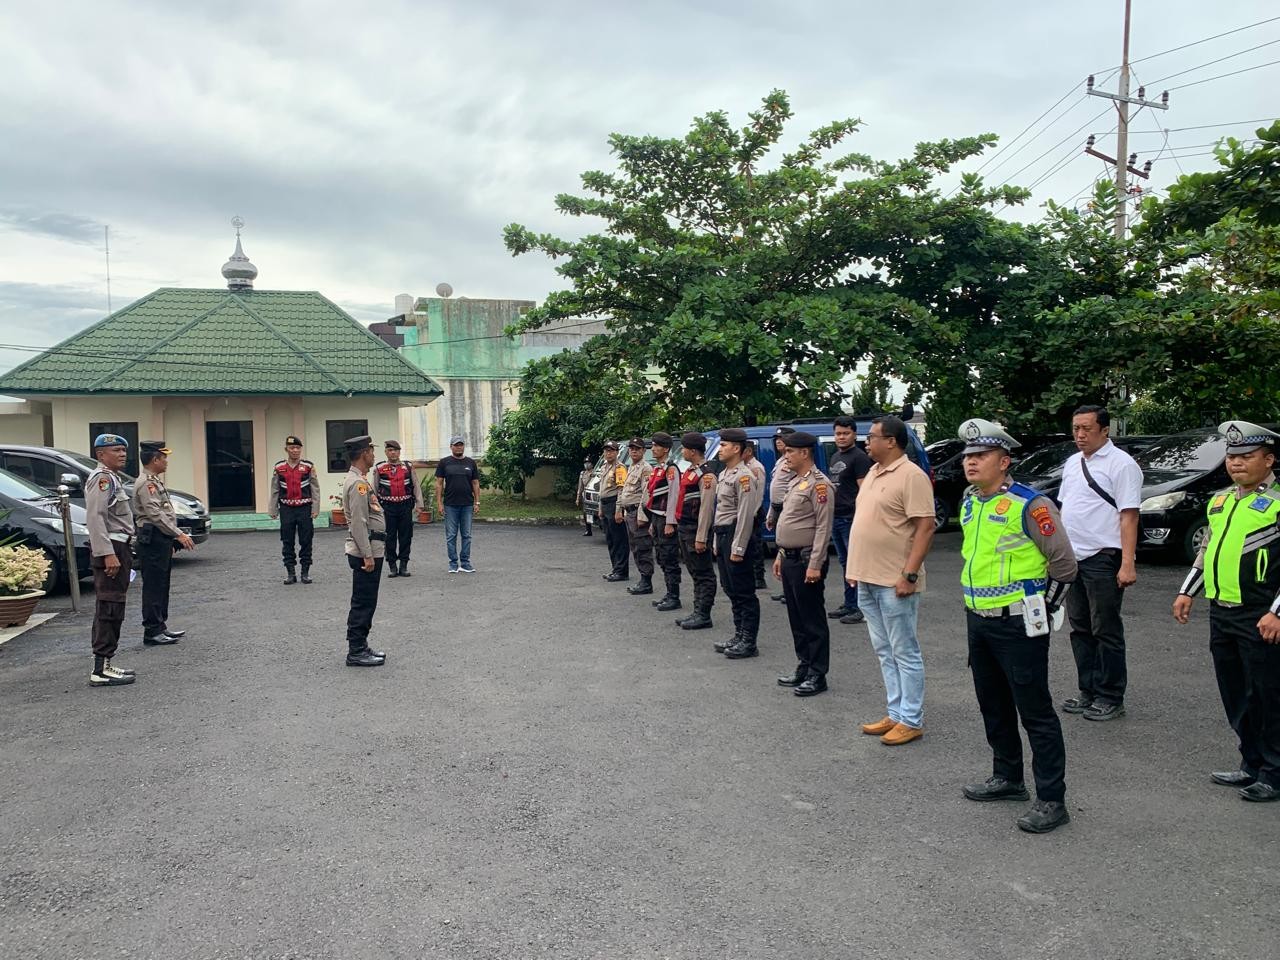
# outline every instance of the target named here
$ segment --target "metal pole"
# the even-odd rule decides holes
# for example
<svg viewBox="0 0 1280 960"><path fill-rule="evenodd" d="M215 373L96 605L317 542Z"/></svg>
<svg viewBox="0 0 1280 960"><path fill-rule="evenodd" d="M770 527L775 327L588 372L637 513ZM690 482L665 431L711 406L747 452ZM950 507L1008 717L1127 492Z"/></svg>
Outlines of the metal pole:
<svg viewBox="0 0 1280 960"><path fill-rule="evenodd" d="M1116 188L1117 206L1114 229L1115 235L1119 240L1126 236L1128 193L1127 189L1128 159L1129 155L1128 136L1130 76L1129 53L1131 0L1125 0L1125 14L1123 38L1123 53L1118 92L1121 99L1117 103L1118 114L1116 168Z"/></svg>
<svg viewBox="0 0 1280 960"><path fill-rule="evenodd" d="M59 510L62 520L67 561L69 591L71 596L73 611L78 612L80 608L80 589L78 563L72 531L70 510L69 487L61 484L58 488L59 500Z"/></svg>

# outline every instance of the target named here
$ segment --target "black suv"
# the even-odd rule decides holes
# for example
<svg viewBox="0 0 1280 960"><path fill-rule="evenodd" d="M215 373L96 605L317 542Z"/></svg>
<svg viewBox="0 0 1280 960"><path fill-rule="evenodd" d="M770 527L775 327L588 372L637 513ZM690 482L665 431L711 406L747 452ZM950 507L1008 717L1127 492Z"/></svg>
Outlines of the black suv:
<svg viewBox="0 0 1280 960"><path fill-rule="evenodd" d="M50 594L67 586L71 568L68 558L62 519L58 510L56 497L50 497L44 489L24 479L0 469L0 542L43 551L50 562L49 572L41 588ZM71 503L70 515L76 575L79 580L91 576L90 559L91 553L84 508Z"/></svg>
<svg viewBox="0 0 1280 960"><path fill-rule="evenodd" d="M61 483L69 487L72 501L82 506L84 499L83 483L98 466L97 462L81 454L50 447L18 445L0 445L0 467L54 494ZM175 509L179 528L198 544L208 539L211 525L207 508L196 496L169 488L168 492ZM134 478L121 472L128 495L132 496Z"/></svg>

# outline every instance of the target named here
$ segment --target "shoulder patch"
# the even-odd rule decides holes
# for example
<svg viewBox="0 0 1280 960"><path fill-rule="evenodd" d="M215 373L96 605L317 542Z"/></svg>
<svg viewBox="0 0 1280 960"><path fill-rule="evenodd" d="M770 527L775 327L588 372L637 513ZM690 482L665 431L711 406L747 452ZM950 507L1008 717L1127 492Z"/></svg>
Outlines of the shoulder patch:
<svg viewBox="0 0 1280 960"><path fill-rule="evenodd" d="M706 473L702 479L701 484L704 489L712 489L715 485L715 475L711 473Z"/></svg>
<svg viewBox="0 0 1280 960"><path fill-rule="evenodd" d="M750 489L752 481L752 477L749 473L742 476L738 479L739 484L744 491L746 491Z"/></svg>
<svg viewBox="0 0 1280 960"><path fill-rule="evenodd" d="M369 493L369 487L367 483L361 481L356 484L356 490L359 495L363 496Z"/></svg>
<svg viewBox="0 0 1280 960"><path fill-rule="evenodd" d="M1032 509L1030 513L1033 520L1037 525L1041 533L1045 536L1051 536L1056 532L1056 528L1049 510L1047 506L1039 506Z"/></svg>
<svg viewBox="0 0 1280 960"><path fill-rule="evenodd" d="M153 495L157 493L157 488L155 482L147 482L147 491Z"/></svg>
<svg viewBox="0 0 1280 960"><path fill-rule="evenodd" d="M111 479L107 476L104 475L99 477L98 486L100 491L108 491L111 487Z"/></svg>

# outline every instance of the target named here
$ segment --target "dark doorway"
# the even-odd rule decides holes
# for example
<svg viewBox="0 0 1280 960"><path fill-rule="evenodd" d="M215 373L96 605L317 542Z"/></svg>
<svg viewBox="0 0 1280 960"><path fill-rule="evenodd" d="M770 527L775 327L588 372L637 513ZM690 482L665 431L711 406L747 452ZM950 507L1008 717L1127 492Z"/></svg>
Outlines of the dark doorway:
<svg viewBox="0 0 1280 960"><path fill-rule="evenodd" d="M251 421L216 421L206 423L206 437L208 472L209 505L211 510L244 510L251 511L255 509L253 456L253 434Z"/></svg>

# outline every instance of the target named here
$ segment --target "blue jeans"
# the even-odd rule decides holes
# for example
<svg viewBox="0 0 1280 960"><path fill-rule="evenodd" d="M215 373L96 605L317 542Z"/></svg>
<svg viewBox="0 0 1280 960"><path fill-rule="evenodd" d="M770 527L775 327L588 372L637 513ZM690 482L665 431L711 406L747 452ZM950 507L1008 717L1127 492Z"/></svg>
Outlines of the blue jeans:
<svg viewBox="0 0 1280 960"><path fill-rule="evenodd" d="M868 626L872 645L880 661L887 702L887 713L894 721L918 728L923 726L924 665L916 631L919 595L913 594L904 598L897 597L893 586L880 586L860 582L857 587L858 598Z"/></svg>
<svg viewBox="0 0 1280 960"><path fill-rule="evenodd" d="M474 509L473 505L459 506L446 505L444 509L445 515L445 534L448 559L451 565L459 563L465 564L470 563L472 524ZM461 536L461 556L459 557L457 543L459 532Z"/></svg>
<svg viewBox="0 0 1280 960"><path fill-rule="evenodd" d="M853 517L837 517L833 519L833 530L832 535L842 570L847 569L849 540ZM849 585L846 579L844 583L843 606L850 611L859 609L858 592L857 587Z"/></svg>

